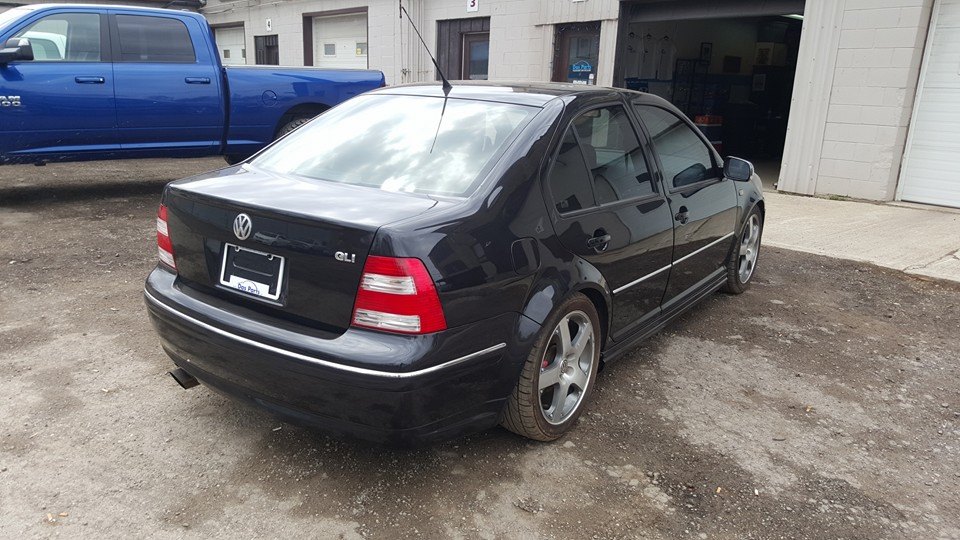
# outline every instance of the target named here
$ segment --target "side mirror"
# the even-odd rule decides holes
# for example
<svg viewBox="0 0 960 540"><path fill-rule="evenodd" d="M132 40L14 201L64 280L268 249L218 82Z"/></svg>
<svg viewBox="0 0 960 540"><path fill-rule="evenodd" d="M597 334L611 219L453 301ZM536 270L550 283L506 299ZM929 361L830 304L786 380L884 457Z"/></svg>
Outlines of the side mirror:
<svg viewBox="0 0 960 540"><path fill-rule="evenodd" d="M724 176L732 180L744 182L750 181L754 173L754 167L750 161L731 156L725 159L724 166Z"/></svg>
<svg viewBox="0 0 960 540"><path fill-rule="evenodd" d="M3 49L0 49L0 65L4 65L10 62L20 60L30 61L34 60L34 56L32 46L28 38L22 37L18 38L11 38L5 44Z"/></svg>

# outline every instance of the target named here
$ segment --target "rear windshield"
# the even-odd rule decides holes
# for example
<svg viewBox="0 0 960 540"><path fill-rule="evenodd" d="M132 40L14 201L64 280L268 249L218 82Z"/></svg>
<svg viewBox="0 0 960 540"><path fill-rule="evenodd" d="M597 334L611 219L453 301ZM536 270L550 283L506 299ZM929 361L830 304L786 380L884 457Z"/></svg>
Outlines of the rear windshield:
<svg viewBox="0 0 960 540"><path fill-rule="evenodd" d="M476 188L481 176L540 109L518 105L436 97L381 95L356 97L329 111L276 144L252 161L253 166L270 171L327 181L374 187L387 191L408 192L454 196L467 196Z"/></svg>

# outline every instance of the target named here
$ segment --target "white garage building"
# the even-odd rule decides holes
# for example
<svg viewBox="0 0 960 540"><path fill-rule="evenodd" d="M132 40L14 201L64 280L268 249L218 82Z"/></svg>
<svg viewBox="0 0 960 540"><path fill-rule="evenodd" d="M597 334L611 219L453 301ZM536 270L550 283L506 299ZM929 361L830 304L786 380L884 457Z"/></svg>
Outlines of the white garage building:
<svg viewBox="0 0 960 540"><path fill-rule="evenodd" d="M901 200L960 207L960 120L960 0L648 0L404 0L405 5L450 78L528 81L558 80L637 88L668 98L697 120L722 152L749 157L782 191L881 200ZM384 71L389 84L436 79L436 73L406 22L399 19L396 0L212 0L201 10L214 26L226 62L244 62L339 67L368 67ZM240 27L253 54L245 54L238 41Z"/></svg>
<svg viewBox="0 0 960 540"><path fill-rule="evenodd" d="M960 112L960 0L402 0L449 78L531 81L553 80L635 88L663 96L693 117L721 152L754 160L763 176L782 191L881 200L900 200L960 208ZM209 0L200 10L214 27L220 53L225 64L279 64L383 70L389 84L433 80L438 76L407 22L399 18L397 0ZM143 5L160 5L155 0L132 0ZM193 0L182 0L176 7L196 6Z"/></svg>

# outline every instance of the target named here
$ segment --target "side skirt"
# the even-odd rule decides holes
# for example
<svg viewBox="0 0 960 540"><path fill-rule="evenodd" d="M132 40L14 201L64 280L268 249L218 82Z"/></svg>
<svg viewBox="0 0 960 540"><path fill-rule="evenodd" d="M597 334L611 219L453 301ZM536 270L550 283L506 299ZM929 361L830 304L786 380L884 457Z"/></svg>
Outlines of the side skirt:
<svg viewBox="0 0 960 540"><path fill-rule="evenodd" d="M616 343L602 352L601 359L604 363L612 362L622 356L636 345L659 331L676 318L722 287L726 279L726 267L721 267L690 289L688 293L677 297L664 306L659 316L655 317L631 336L622 341Z"/></svg>

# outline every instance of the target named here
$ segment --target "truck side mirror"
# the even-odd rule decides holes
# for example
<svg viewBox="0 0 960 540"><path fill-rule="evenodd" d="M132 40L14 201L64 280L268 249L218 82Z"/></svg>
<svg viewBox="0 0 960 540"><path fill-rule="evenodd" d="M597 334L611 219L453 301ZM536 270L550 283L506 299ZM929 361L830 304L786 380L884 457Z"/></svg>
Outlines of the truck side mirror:
<svg viewBox="0 0 960 540"><path fill-rule="evenodd" d="M724 166L724 176L732 180L744 182L750 181L754 173L754 167L751 162L737 157L730 156L725 159Z"/></svg>
<svg viewBox="0 0 960 540"><path fill-rule="evenodd" d="M19 38L12 38L7 41L3 49L0 49L0 65L4 65L10 62L20 60L33 61L34 57L32 46L28 38L21 37Z"/></svg>

